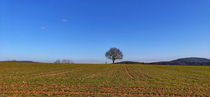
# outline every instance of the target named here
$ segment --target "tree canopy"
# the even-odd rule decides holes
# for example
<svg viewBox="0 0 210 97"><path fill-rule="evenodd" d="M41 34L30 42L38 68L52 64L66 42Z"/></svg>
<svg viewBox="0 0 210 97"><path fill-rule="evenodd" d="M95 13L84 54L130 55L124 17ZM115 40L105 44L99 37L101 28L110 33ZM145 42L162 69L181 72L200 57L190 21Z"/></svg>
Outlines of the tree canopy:
<svg viewBox="0 0 210 97"><path fill-rule="evenodd" d="M121 51L117 48L110 48L110 50L106 52L105 56L109 59L111 59L113 62L114 65L115 61L115 60L120 59L124 58L123 57L123 55Z"/></svg>

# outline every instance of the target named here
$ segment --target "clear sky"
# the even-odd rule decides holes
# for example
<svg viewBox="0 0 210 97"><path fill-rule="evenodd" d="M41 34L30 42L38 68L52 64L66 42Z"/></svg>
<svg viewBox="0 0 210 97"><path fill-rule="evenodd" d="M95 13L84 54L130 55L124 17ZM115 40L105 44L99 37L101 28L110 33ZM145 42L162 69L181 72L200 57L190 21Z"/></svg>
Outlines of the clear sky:
<svg viewBox="0 0 210 97"><path fill-rule="evenodd" d="M124 60L143 61L149 62L152 61L158 61L169 60L184 57L201 57L210 58L210 0L0 0L0 60L10 60L14 59L18 60L49 61L53 61L57 59L70 59L77 62L103 62L106 60L105 53L109 48L114 47L120 48L124 55Z"/></svg>

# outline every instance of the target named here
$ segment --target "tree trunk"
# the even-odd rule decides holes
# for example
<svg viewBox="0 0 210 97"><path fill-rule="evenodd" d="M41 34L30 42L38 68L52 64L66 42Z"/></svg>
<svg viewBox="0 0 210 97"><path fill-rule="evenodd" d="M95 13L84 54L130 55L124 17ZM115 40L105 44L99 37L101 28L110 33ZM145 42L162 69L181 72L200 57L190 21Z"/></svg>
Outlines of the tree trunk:
<svg viewBox="0 0 210 97"><path fill-rule="evenodd" d="M115 60L112 60L114 65L115 61Z"/></svg>

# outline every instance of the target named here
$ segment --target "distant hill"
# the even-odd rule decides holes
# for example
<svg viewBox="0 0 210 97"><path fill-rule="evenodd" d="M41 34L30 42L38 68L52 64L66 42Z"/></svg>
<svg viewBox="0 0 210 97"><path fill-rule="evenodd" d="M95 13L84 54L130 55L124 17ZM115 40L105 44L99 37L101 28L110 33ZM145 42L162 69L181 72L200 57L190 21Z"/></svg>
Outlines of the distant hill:
<svg viewBox="0 0 210 97"><path fill-rule="evenodd" d="M191 57L189 58L182 58L175 60L163 62L158 62L148 63L151 64L155 64L170 65L187 65L202 66L210 66L210 59L202 58Z"/></svg>
<svg viewBox="0 0 210 97"><path fill-rule="evenodd" d="M202 58L190 57L192 58L182 58L175 60L171 61L174 62L194 62L205 63L210 62L210 59Z"/></svg>
<svg viewBox="0 0 210 97"><path fill-rule="evenodd" d="M114 63L117 64L152 64L167 65L185 65L200 66L210 66L210 59L202 58L192 57L188 57L190 58L182 58L170 61L157 62L149 63L140 62L130 61L125 61Z"/></svg>

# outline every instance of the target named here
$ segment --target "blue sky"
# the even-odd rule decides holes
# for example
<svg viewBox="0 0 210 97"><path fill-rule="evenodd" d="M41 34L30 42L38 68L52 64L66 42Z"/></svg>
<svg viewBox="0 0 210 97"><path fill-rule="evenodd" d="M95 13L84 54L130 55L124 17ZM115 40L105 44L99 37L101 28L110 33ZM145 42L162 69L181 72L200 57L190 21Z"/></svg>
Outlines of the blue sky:
<svg viewBox="0 0 210 97"><path fill-rule="evenodd" d="M109 48L114 47L120 48L124 55L124 60L143 61L147 62L169 60L184 57L201 57L210 58L210 0L0 0L0 60L10 60L14 59L19 60L27 60L51 62L57 59L70 59L76 62L104 62L106 59L104 55Z"/></svg>

